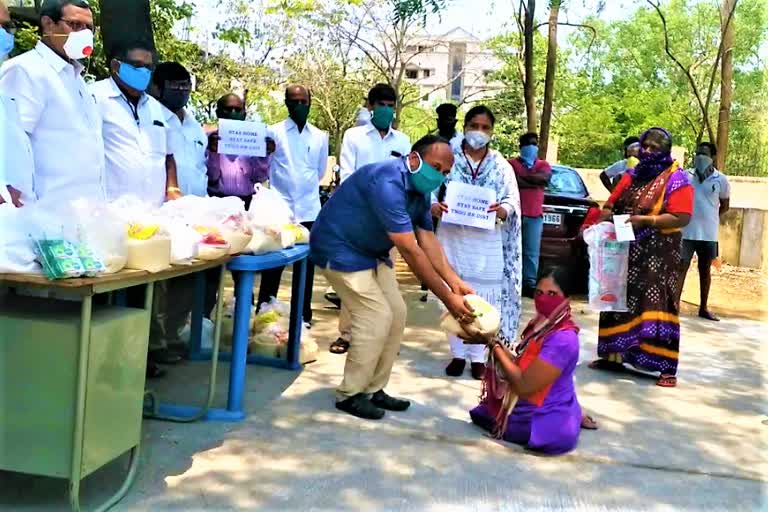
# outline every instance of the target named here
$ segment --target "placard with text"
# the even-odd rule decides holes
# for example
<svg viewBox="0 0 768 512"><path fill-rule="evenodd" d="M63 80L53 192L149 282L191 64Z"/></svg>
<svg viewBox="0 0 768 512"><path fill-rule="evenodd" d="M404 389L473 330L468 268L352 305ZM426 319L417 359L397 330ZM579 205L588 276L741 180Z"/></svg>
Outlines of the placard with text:
<svg viewBox="0 0 768 512"><path fill-rule="evenodd" d="M222 119L219 120L218 133L219 137L218 148L218 153L228 155L265 157L267 153L266 142L267 131L265 123Z"/></svg>
<svg viewBox="0 0 768 512"><path fill-rule="evenodd" d="M488 208L496 202L496 191L487 188L456 182L451 182L447 185L445 200L449 211L443 214L442 222L488 230L495 230L496 213L488 213Z"/></svg>

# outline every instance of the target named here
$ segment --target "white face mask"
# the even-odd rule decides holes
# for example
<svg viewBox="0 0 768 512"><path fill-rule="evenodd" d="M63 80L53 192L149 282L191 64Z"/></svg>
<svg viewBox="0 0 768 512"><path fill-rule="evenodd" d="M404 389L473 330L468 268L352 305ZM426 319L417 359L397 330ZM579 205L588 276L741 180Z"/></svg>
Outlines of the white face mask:
<svg viewBox="0 0 768 512"><path fill-rule="evenodd" d="M488 134L482 131L469 131L464 134L466 142L475 150L479 150L487 146L490 142L491 138Z"/></svg>
<svg viewBox="0 0 768 512"><path fill-rule="evenodd" d="M90 28L75 32L71 32L68 36L63 48L66 55L71 59L78 60L90 57L93 52L94 40L94 35Z"/></svg>

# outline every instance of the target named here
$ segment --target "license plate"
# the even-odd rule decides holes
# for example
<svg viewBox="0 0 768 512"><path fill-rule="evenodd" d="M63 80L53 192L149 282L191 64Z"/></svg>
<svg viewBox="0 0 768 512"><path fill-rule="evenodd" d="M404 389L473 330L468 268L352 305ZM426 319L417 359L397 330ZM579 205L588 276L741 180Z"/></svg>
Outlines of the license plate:
<svg viewBox="0 0 768 512"><path fill-rule="evenodd" d="M544 224L555 225L559 226L562 222L562 214L556 213L543 213L543 220Z"/></svg>

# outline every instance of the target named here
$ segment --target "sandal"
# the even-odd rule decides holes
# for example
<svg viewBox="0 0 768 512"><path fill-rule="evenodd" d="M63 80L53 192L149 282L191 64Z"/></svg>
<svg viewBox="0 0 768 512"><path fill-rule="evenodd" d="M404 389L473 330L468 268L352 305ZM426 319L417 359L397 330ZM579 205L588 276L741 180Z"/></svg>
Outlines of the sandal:
<svg viewBox="0 0 768 512"><path fill-rule="evenodd" d="M667 374L662 374L657 381L655 385L662 387L671 388L676 387L677 383L676 376Z"/></svg>
<svg viewBox="0 0 768 512"><path fill-rule="evenodd" d="M583 415L581 421L581 426L580 424L581 429L590 430L598 430L598 425L596 421L592 417L588 415Z"/></svg>
<svg viewBox="0 0 768 512"><path fill-rule="evenodd" d="M334 354L344 354L348 352L350 345L348 341L341 339L343 338L339 338L331 344L329 348L329 351Z"/></svg>
<svg viewBox="0 0 768 512"><path fill-rule="evenodd" d="M588 366L590 369L617 372L623 372L627 370L622 363L611 361L607 359L600 358L590 363Z"/></svg>

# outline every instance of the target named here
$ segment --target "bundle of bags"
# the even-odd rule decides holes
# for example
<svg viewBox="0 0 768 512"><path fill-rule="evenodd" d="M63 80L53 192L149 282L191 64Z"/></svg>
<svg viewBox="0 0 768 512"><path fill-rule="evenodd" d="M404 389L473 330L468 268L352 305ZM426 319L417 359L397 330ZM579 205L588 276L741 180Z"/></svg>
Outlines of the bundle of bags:
<svg viewBox="0 0 768 512"><path fill-rule="evenodd" d="M291 209L277 191L256 184L255 192L248 215L251 228L253 232L253 236L248 246L248 251L254 254L261 254L283 250L297 245L309 243L309 231L305 227L295 223Z"/></svg>
<svg viewBox="0 0 768 512"><path fill-rule="evenodd" d="M253 317L252 334L249 344L249 353L270 357L278 357L283 358L287 357L287 345L289 334L289 318L290 310L288 306L273 298L270 302L261 305L259 313ZM307 328L303 326L302 331L299 358L300 364L305 364L316 360L319 348Z"/></svg>
<svg viewBox="0 0 768 512"><path fill-rule="evenodd" d="M629 259L629 242L617 242L615 226L610 222L603 222L587 229L584 233L584 239L587 244L590 264L589 277L589 305L593 310L601 312L618 312L627 311L627 286Z"/></svg>

